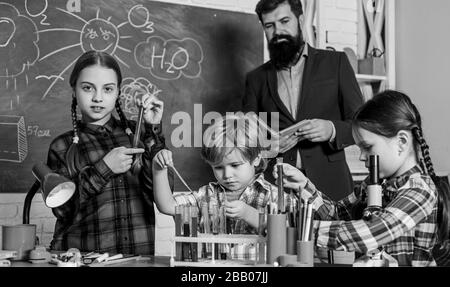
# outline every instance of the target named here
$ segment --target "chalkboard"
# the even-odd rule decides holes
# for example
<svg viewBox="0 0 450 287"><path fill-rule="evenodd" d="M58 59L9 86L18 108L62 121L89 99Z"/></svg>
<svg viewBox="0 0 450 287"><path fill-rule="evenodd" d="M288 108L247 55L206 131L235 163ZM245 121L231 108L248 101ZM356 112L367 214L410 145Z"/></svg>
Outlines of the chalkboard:
<svg viewBox="0 0 450 287"><path fill-rule="evenodd" d="M138 84L160 97L165 103L163 128L168 146L174 153L174 161L177 168L192 188L197 188L213 179L212 170L200 159L201 138L196 137L194 130L205 128L202 124L203 116L212 110L222 114L229 109L231 103L243 93L245 74L263 62L263 34L256 15L154 1L123 0L119 1L84 0L1 0L0 5L0 192L27 192L34 181L31 170L34 163L46 161L49 144L56 136L71 129L70 106L72 93L68 81L74 62L85 50L103 50L114 56L119 63L124 77L121 101L128 118L136 118L137 110L131 103L127 90L131 84ZM190 127L191 135L180 148L180 141L175 141L181 130L187 131L186 127ZM177 178L174 190L187 190Z"/></svg>

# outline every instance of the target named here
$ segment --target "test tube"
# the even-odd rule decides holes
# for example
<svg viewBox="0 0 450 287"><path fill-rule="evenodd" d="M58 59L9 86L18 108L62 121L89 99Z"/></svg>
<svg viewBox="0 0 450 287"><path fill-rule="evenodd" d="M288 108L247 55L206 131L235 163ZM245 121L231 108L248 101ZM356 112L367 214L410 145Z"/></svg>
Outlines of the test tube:
<svg viewBox="0 0 450 287"><path fill-rule="evenodd" d="M227 221L226 213L226 209L224 205L222 205L219 210L219 233L222 234L226 234L226 219ZM227 250L228 244L221 244L219 245L220 253L220 259L225 260L227 259Z"/></svg>
<svg viewBox="0 0 450 287"><path fill-rule="evenodd" d="M211 219L212 225L212 234L216 235L219 234L219 228L220 230L219 223L220 225L219 218L219 212L217 207L216 207L212 209ZM214 243L214 254L212 254L212 257L215 259L219 259L219 245L218 243Z"/></svg>
<svg viewBox="0 0 450 287"><path fill-rule="evenodd" d="M226 227L226 210L224 206L222 205L219 210L219 233L224 234L228 233L227 232Z"/></svg>
<svg viewBox="0 0 450 287"><path fill-rule="evenodd" d="M182 223L182 207L184 206L176 206L175 209L175 236L181 236L182 234L182 227L181 229ZM180 261L182 257L182 244L181 242L177 242L175 246L176 250L176 252L175 257L177 261Z"/></svg>
<svg viewBox="0 0 450 287"><path fill-rule="evenodd" d="M135 134L133 140L133 148L134 148L138 147L141 131L143 116L144 112L143 103L139 108L139 112L138 116L136 129ZM136 85L133 85L131 89L131 93L136 101L137 101L138 97L140 101L142 101L142 97L146 94L146 91L142 88Z"/></svg>
<svg viewBox="0 0 450 287"><path fill-rule="evenodd" d="M226 218L226 234L233 234L234 232L234 226L235 220L233 218L227 217Z"/></svg>
<svg viewBox="0 0 450 287"><path fill-rule="evenodd" d="M301 199L299 199L298 204L297 219L297 223L298 239L300 239L302 238L303 230L302 231L303 225L303 214L304 204L303 204Z"/></svg>
<svg viewBox="0 0 450 287"><path fill-rule="evenodd" d="M202 211L201 211L203 219L203 223L204 233L207 234L211 233L211 223L207 205L203 205L202 207Z"/></svg>
<svg viewBox="0 0 450 287"><path fill-rule="evenodd" d="M189 206L185 206L184 209L183 224L182 229L183 227L183 236L186 237L190 237L190 213L191 207ZM185 261L189 261L192 259L190 255L190 244L186 242L183 242L182 246L183 246L182 250L183 250L182 254L183 258L182 260Z"/></svg>
<svg viewBox="0 0 450 287"><path fill-rule="evenodd" d="M191 228L190 233L192 237L197 237L198 229L198 215L197 208L195 207L191 207L191 226L190 224ZM191 257L193 262L198 262L198 243L194 243L196 242L192 243L191 244Z"/></svg>
<svg viewBox="0 0 450 287"><path fill-rule="evenodd" d="M259 215L258 230L258 234L262 236L265 236L265 228L267 220L267 209L262 207L261 206L258 210Z"/></svg>
<svg viewBox="0 0 450 287"><path fill-rule="evenodd" d="M219 218L218 209L213 207L212 212L210 219L211 217L212 234L219 234L220 227L219 224Z"/></svg>
<svg viewBox="0 0 450 287"><path fill-rule="evenodd" d="M202 205L201 214L202 214L203 228L205 234L210 234L211 232L211 223L208 211L208 205L206 204L204 205ZM208 256L208 249L209 245L205 243L202 243L202 258L207 258Z"/></svg>

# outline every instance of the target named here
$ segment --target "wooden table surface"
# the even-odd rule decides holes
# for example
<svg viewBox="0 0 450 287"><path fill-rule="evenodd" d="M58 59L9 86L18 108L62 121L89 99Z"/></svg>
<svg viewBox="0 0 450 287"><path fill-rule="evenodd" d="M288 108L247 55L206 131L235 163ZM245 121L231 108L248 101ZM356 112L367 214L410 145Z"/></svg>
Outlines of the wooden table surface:
<svg viewBox="0 0 450 287"><path fill-rule="evenodd" d="M170 257L168 256L143 256L137 260L125 262L114 264L110 264L104 267L169 267L169 263ZM48 263L31 263L27 261L11 261L11 267L57 267L57 265ZM97 267L103 267L99 266Z"/></svg>

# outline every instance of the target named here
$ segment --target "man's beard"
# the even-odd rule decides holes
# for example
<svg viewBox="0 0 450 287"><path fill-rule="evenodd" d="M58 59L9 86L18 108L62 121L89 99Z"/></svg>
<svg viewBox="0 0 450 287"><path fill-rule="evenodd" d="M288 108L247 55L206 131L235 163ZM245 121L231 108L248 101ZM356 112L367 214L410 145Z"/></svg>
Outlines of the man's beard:
<svg viewBox="0 0 450 287"><path fill-rule="evenodd" d="M268 46L270 58L277 69L287 68L294 63L299 52L304 43L301 32L299 32L297 37L293 37L289 35L275 35L270 41ZM277 42L282 39L285 39L285 41Z"/></svg>

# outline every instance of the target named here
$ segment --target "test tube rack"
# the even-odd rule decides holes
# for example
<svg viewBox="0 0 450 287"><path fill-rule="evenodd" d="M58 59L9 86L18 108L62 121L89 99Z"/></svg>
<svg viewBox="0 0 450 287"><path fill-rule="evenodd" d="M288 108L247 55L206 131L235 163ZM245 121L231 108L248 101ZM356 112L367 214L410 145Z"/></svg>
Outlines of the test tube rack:
<svg viewBox="0 0 450 287"><path fill-rule="evenodd" d="M235 259L227 260L223 260L215 259L213 255L210 259L198 259L198 262L184 261L176 261L174 256L176 252L176 243L202 243L211 244L212 255L214 253L215 243L230 244L256 244L256 250L264 249L266 245L266 238L260 235L244 234L212 234L198 233L197 237L192 237L174 236L171 241L172 245L170 260L170 267L181 266L210 267L224 267L228 266L235 267L242 267L256 265L259 259L257 255L256 260L239 260Z"/></svg>

